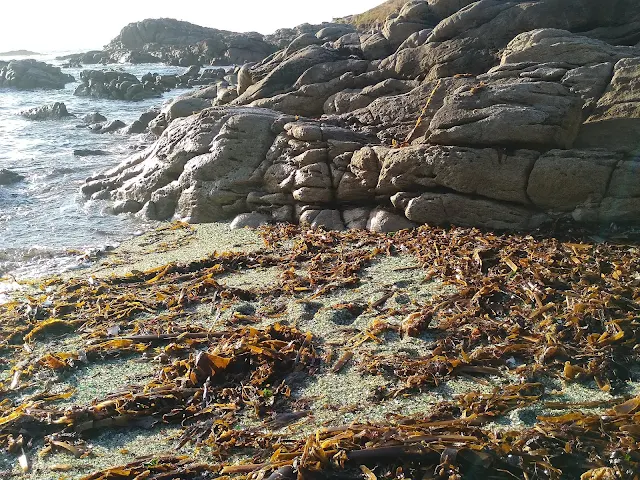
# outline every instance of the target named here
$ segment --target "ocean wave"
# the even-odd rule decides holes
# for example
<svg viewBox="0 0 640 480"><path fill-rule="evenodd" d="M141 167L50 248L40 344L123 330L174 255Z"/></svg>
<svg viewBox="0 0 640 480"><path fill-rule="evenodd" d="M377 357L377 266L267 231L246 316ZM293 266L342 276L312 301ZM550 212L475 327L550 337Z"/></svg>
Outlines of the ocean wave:
<svg viewBox="0 0 640 480"><path fill-rule="evenodd" d="M114 248L113 244L105 246L85 249L58 249L41 246L35 246L26 249L16 248L9 248L0 250L0 277L9 277L17 279L36 278L63 273L72 270L88 266L92 264L106 252Z"/></svg>

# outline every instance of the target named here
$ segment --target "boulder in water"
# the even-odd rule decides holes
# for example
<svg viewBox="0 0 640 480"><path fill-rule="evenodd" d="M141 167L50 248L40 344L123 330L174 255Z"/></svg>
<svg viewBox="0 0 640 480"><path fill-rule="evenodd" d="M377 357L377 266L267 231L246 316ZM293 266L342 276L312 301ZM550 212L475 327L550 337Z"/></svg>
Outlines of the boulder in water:
<svg viewBox="0 0 640 480"><path fill-rule="evenodd" d="M95 112L88 114L83 117L83 121L87 124L93 124L97 123L106 122L107 118L98 112Z"/></svg>
<svg viewBox="0 0 640 480"><path fill-rule="evenodd" d="M73 153L75 157L76 156L80 157L93 156L100 156L107 155L110 153L108 152L103 150L83 149L74 149Z"/></svg>
<svg viewBox="0 0 640 480"><path fill-rule="evenodd" d="M75 81L73 76L63 73L59 67L55 67L51 65L31 59L15 60L8 62L0 62L0 88L15 88L21 90L44 89L64 89L66 84Z"/></svg>
<svg viewBox="0 0 640 480"><path fill-rule="evenodd" d="M24 176L10 170L3 168L0 171L0 185L4 186L14 184L19 182L23 180Z"/></svg>
<svg viewBox="0 0 640 480"><path fill-rule="evenodd" d="M65 104L61 102L56 102L52 104L34 108L20 112L20 115L31 120L41 121L42 120L55 120L75 116L68 112Z"/></svg>
<svg viewBox="0 0 640 480"><path fill-rule="evenodd" d="M109 122L100 126L101 127L94 130L98 133L111 133L120 130L126 126L126 124L120 120L115 119Z"/></svg>

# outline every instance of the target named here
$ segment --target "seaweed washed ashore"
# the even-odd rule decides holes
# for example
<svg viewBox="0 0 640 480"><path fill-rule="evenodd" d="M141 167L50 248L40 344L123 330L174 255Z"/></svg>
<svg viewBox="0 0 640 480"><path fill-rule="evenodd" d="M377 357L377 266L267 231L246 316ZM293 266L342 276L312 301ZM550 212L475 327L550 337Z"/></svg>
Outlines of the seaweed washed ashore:
<svg viewBox="0 0 640 480"><path fill-rule="evenodd" d="M560 479L636 479L640 470L640 390L638 386L640 283L638 246L627 242L602 241L583 235L499 235L472 229L423 227L390 235L360 231L330 232L283 225L242 232L247 242L202 248L202 233L213 227L176 223L128 243L81 277L53 278L33 283L0 309L1 378L0 433L2 478L129 479L287 478Z"/></svg>

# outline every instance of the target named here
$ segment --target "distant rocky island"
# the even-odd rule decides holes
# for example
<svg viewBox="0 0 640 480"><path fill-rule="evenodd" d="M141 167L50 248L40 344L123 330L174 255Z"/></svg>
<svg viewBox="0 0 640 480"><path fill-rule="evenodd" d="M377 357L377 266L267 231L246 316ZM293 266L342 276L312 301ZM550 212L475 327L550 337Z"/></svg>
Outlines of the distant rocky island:
<svg viewBox="0 0 640 480"><path fill-rule="evenodd" d="M126 62L135 64L150 63L162 63L179 66L204 65L239 65L249 62L258 62L286 46L297 37L303 34L314 34L328 24L311 25L304 24L297 27L280 29L271 35L263 35L256 32L240 33L199 26L188 22L166 18L149 19L129 24L103 49L58 57L59 60L65 60L75 64L104 64Z"/></svg>
<svg viewBox="0 0 640 480"><path fill-rule="evenodd" d="M5 57L12 56L39 56L43 54L36 52L35 52L28 50L20 49L22 50L14 50L2 52L0 52L0 56L7 56Z"/></svg>

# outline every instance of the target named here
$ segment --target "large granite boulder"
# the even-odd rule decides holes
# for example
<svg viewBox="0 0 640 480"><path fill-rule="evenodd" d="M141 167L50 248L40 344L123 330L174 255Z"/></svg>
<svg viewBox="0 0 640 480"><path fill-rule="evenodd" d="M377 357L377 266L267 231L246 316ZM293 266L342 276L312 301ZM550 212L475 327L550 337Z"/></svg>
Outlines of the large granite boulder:
<svg viewBox="0 0 640 480"><path fill-rule="evenodd" d="M43 89L64 89L66 84L75 81L74 77L68 74L63 73L59 67L55 67L51 65L31 59L8 61L7 63L0 61L0 88L14 88L22 90Z"/></svg>
<svg viewBox="0 0 640 480"><path fill-rule="evenodd" d="M14 184L24 180L25 177L11 170L3 168L0 168L0 186L5 186Z"/></svg>
<svg viewBox="0 0 640 480"><path fill-rule="evenodd" d="M149 98L160 97L162 93L169 89L162 82L162 76L153 77L154 81L147 80L142 81L132 74L115 70L83 70L80 75L81 83L74 92L75 96L137 101Z"/></svg>
<svg viewBox="0 0 640 480"><path fill-rule="evenodd" d="M251 178L254 171L263 161L276 135L273 130L274 125L285 123L280 114L267 110L247 108L212 109L172 122L157 142L146 150L133 156L120 166L90 180L83 188L85 195L103 198L107 195L116 202L128 202L128 210L142 211L149 218L165 219L175 216L194 222L209 222L231 217L246 210L246 198L253 185L261 180Z"/></svg>
<svg viewBox="0 0 640 480"><path fill-rule="evenodd" d="M515 37L506 47L502 55L501 64L511 64L523 62L544 63L550 60L557 63L562 63L574 67L598 64L608 62L615 62L626 57L640 56L640 48L625 46L615 46L599 40L579 35L575 35L568 31L564 30L544 28L522 33Z"/></svg>
<svg viewBox="0 0 640 480"><path fill-rule="evenodd" d="M382 29L382 33L387 40L394 51L406 40L412 35L423 30L427 27L434 26L438 23L437 15L432 11L430 5L426 2L422 0L413 0L406 3L402 8L397 16L387 19Z"/></svg>
<svg viewBox="0 0 640 480"><path fill-rule="evenodd" d="M578 133L582 120L582 100L560 84L551 82L524 82L520 83L493 84L462 87L444 100L443 106L431 120L429 142L448 145L491 146L544 148L570 148Z"/></svg>
<svg viewBox="0 0 640 480"><path fill-rule="evenodd" d="M470 4L441 21L432 31L426 43L418 47L399 50L382 63L381 68L389 68L405 78L414 78L422 74L429 78L437 78L461 74L479 74L498 64L499 53L519 34L543 28L579 32L591 30L595 26L602 28L621 28L625 25L631 26L640 20L640 4L632 0L616 0L606 5L597 0L481 0Z"/></svg>
<svg viewBox="0 0 640 480"><path fill-rule="evenodd" d="M583 125L577 140L577 145L584 147L598 147L631 153L637 152L640 145L640 57L622 59L617 62L613 70L613 77L604 94L597 102L592 114Z"/></svg>
<svg viewBox="0 0 640 480"><path fill-rule="evenodd" d="M465 7L473 3L478 0L428 0L428 3L431 10L440 20L444 19L452 15L461 10Z"/></svg>
<svg viewBox="0 0 640 480"><path fill-rule="evenodd" d="M285 59L272 69L263 79L248 87L244 93L237 98L233 103L237 105L242 105L247 104L259 99L269 97L279 93L283 93L292 88L302 74L312 67L321 64L335 62L345 57L336 50L315 45L311 45L293 53L291 56ZM253 68L258 69L260 65Z"/></svg>

